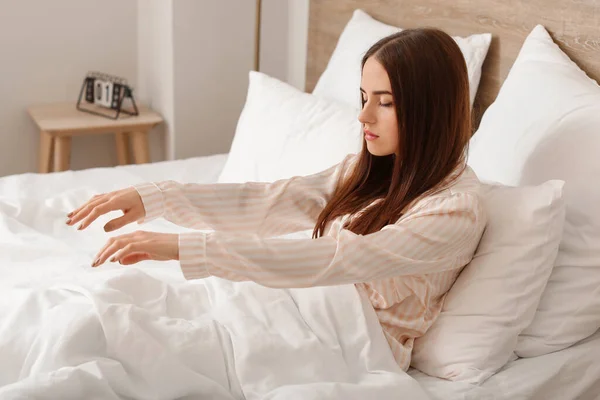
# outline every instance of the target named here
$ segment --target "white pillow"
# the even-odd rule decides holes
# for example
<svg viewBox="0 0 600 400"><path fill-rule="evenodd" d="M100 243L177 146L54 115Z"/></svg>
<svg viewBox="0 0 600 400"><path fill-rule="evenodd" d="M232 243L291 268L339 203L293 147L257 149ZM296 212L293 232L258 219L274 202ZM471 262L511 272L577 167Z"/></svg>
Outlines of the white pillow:
<svg viewBox="0 0 600 400"><path fill-rule="evenodd" d="M324 72L320 77L313 91L314 95L334 100L350 105L356 108L360 108L360 96L359 92L361 76L361 60L368 49L380 39L402 30L401 28L387 25L374 19L362 10L357 9L341 34L335 49ZM470 97L472 106L481 77L481 71L491 40L491 33L472 35L466 38L458 37L453 37L461 49L467 65L470 85Z"/></svg>
<svg viewBox="0 0 600 400"><path fill-rule="evenodd" d="M246 102L239 119L227 161L219 178L219 182L273 181L298 175L309 175L326 169L342 161L348 153L358 153L361 149L363 137L356 109L325 100L300 91L294 87L262 73L251 71Z"/></svg>
<svg viewBox="0 0 600 400"><path fill-rule="evenodd" d="M563 349L593 334L600 326L600 185L597 180L600 175L600 87L582 71L562 52L542 26L538 25L527 38L496 100L484 114L479 130L472 139L469 162L480 178L512 185L532 185L551 179L565 180L566 223L556 263L532 324L520 336L516 352L521 357L535 356Z"/></svg>
<svg viewBox="0 0 600 400"><path fill-rule="evenodd" d="M415 341L411 365L427 374L450 380L479 384L492 375L514 357L513 353L519 334L532 320L555 260L562 231L565 212L562 190L564 181L548 181L538 186L518 187L484 184L482 192L488 218L487 225L473 259L464 269L447 295L441 314L425 335Z"/></svg>

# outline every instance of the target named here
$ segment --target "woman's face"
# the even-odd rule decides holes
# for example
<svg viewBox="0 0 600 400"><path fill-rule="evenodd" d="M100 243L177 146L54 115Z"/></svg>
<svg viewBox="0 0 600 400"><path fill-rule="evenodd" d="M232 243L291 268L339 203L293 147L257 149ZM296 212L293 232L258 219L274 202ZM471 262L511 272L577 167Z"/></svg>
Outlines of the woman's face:
<svg viewBox="0 0 600 400"><path fill-rule="evenodd" d="M392 95L391 86L388 75L385 69L374 57L370 57L366 62L363 68L361 82L361 91L363 107L358 118L363 126L364 136L368 151L375 156L383 156L399 153L398 125L395 106Z"/></svg>

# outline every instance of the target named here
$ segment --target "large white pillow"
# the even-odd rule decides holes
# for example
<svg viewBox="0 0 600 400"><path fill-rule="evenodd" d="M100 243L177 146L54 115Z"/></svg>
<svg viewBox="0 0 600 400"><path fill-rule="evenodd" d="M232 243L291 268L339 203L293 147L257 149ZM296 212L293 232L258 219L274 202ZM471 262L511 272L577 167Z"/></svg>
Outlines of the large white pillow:
<svg viewBox="0 0 600 400"><path fill-rule="evenodd" d="M473 259L463 270L447 295L441 314L425 335L415 341L411 365L429 375L477 384L488 378L513 358L518 335L532 320L555 260L564 222L565 210L562 192L564 182L554 180L537 186L515 187L484 183L483 197L488 217L487 225Z"/></svg>
<svg viewBox="0 0 600 400"><path fill-rule="evenodd" d="M535 356L563 349L593 334L600 326L600 183L600 87L573 63L560 49L542 26L538 25L527 38L496 100L484 114L480 127L472 139L469 163L480 177L510 185L532 185L551 179L565 180L566 223L556 263L532 324L520 336L516 352L521 357Z"/></svg>
<svg viewBox="0 0 600 400"><path fill-rule="evenodd" d="M361 62L362 58L369 48L379 40L394 33L401 31L401 28L385 24L374 19L362 10L357 9L341 34L335 49L324 72L320 77L313 91L314 95L334 100L356 107L360 107L360 98ZM472 106L481 77L481 69L488 51L491 40L491 33L473 34L467 38L453 37L461 49L467 65L470 85L470 97Z"/></svg>
<svg viewBox="0 0 600 400"><path fill-rule="evenodd" d="M297 175L309 175L326 169L342 161L347 154L360 152L363 138L361 126L358 120L358 110L302 92L292 86L259 72L251 71L246 102L239 119L227 161L219 178L218 182L272 181Z"/></svg>

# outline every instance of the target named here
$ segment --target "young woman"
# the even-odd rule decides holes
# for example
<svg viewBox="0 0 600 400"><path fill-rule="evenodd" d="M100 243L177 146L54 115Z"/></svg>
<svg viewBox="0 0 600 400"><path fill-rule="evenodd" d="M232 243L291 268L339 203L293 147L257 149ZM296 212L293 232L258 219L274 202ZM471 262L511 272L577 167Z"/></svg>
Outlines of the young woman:
<svg viewBox="0 0 600 400"><path fill-rule="evenodd" d="M172 181L143 184L94 197L69 215L68 225L82 221L79 229L84 229L101 215L114 210L123 210L123 216L109 221L104 228L107 233L135 221L142 223L161 216L184 227L215 230L210 233L197 232L174 234L139 231L111 238L98 254L92 266L99 266L107 260L129 265L144 260L179 260L184 276L189 279L215 276L235 281L251 280L265 286L285 288L324 285L354 284L370 298L397 362L404 370L408 369L413 342L429 328L440 312L445 295L462 269L472 258L485 226L486 219L479 195L480 182L465 161L471 126L468 77L464 59L456 43L445 33L432 29L403 30L376 43L363 57L361 86L362 110L359 116L365 139L361 152L320 173L268 183L222 184L183 184ZM278 235L314 228L312 239L298 240L273 238Z"/></svg>

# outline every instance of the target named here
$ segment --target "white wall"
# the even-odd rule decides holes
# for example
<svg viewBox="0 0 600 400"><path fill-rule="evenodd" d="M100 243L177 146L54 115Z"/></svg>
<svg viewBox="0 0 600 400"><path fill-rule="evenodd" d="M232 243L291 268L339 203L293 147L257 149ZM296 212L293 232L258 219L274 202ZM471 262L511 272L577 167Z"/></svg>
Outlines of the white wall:
<svg viewBox="0 0 600 400"><path fill-rule="evenodd" d="M173 34L173 17L172 6L173 0L138 0L138 50L138 67L137 71L138 79L135 91L136 98L161 114L165 122L152 130L150 134L150 158L152 162L162 161L166 159L173 159L175 124L174 113Z"/></svg>
<svg viewBox="0 0 600 400"><path fill-rule="evenodd" d="M309 0L263 0L263 7L261 31L260 71L287 82L304 91L305 82L308 23Z"/></svg>
<svg viewBox="0 0 600 400"><path fill-rule="evenodd" d="M0 0L0 176L37 171L39 133L26 112L26 108L33 104L61 101L72 101L75 106L83 78L89 70L99 70L125 77L131 82L137 82L137 3L130 0L51 0ZM77 169L116 164L114 140L108 136L76 137L72 144L72 168Z"/></svg>
<svg viewBox="0 0 600 400"><path fill-rule="evenodd" d="M254 1L226 0L177 0L173 2L174 86L175 133L174 146L174 155L175 159L228 152L238 119L245 101L248 82L248 71L253 67L254 41Z"/></svg>
<svg viewBox="0 0 600 400"><path fill-rule="evenodd" d="M309 0L288 0L289 4L288 9L288 50L287 55L288 59L287 82L304 91L305 87L306 77L307 49L308 41L309 5Z"/></svg>
<svg viewBox="0 0 600 400"><path fill-rule="evenodd" d="M248 83L248 72L253 68L254 58L255 1L225 0L178 0L173 3L174 83L174 104L175 144L174 159L228 152L231 145L237 122L245 101ZM262 13L260 57L260 71L304 89L308 24L308 0L262 0Z"/></svg>
<svg viewBox="0 0 600 400"><path fill-rule="evenodd" d="M288 57L289 29L289 16L291 0L263 0L262 3L260 61L259 67L260 71L283 81L288 81L288 67L289 61Z"/></svg>
<svg viewBox="0 0 600 400"><path fill-rule="evenodd" d="M228 152L237 122L245 101L248 83L248 73L253 67L254 57L255 1L243 0L161 0L139 0L140 28L139 91L151 106L161 112L167 121L165 136L171 147L166 152L166 159L179 159ZM260 70L300 88L304 87L308 9L308 0L263 0ZM162 159L153 153L152 161ZM152 67L160 62L164 67ZM165 58L172 60L167 66Z"/></svg>

